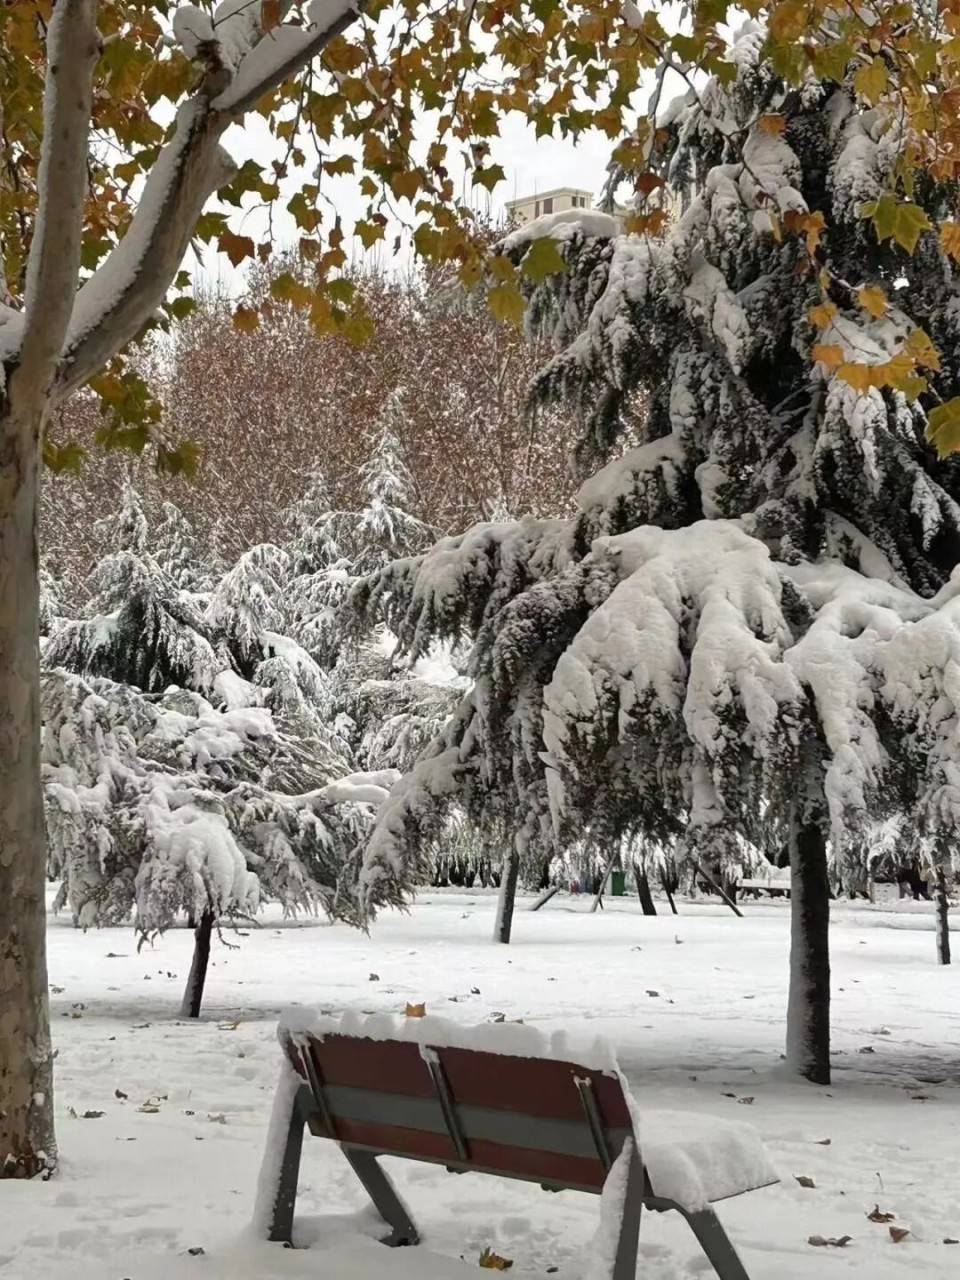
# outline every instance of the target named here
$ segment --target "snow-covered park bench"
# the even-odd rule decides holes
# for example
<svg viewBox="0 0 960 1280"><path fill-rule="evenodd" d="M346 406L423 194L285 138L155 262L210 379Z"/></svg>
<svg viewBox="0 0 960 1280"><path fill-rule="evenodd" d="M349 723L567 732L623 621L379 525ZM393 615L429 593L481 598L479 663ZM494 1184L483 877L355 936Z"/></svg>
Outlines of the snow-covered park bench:
<svg viewBox="0 0 960 1280"><path fill-rule="evenodd" d="M275 1103L266 1157L261 1172L257 1225L273 1241L291 1242L304 1129L337 1142L390 1231L383 1243L414 1246L420 1240L414 1221L377 1158L386 1155L436 1163L455 1173L480 1172L537 1183L546 1190L602 1193L601 1224L592 1259L591 1280L635 1280L641 1209L678 1211L687 1221L721 1280L748 1280L747 1274L711 1204L777 1182L757 1134L750 1126L692 1114L638 1110L610 1052L600 1046L573 1059L563 1036L546 1039L533 1029L515 1024L466 1028L437 1019L306 1018L300 1012L281 1021L280 1038L288 1060Z"/></svg>

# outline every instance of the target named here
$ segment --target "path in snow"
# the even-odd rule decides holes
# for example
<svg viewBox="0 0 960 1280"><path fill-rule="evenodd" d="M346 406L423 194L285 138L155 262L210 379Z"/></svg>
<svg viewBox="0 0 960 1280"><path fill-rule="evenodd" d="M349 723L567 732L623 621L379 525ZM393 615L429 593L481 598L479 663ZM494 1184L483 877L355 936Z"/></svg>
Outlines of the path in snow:
<svg viewBox="0 0 960 1280"><path fill-rule="evenodd" d="M577 1280L597 1219L596 1199L489 1178L456 1176L400 1161L392 1169L423 1231L427 1250L388 1253L356 1239L379 1229L334 1145L308 1139L300 1201L303 1243L318 1239L321 1253L298 1254L244 1240L278 1064L275 1025L280 1008L292 1003L396 1012L409 1000L425 1000L430 1012L477 1023L495 1014L614 1041L641 1105L695 1110L750 1121L760 1129L784 1182L720 1208L753 1280L822 1280L824 1273L882 1280L960 1275L960 1248L942 1242L960 1236L960 969L935 965L932 907L891 911L838 905L833 930L835 1082L829 1090L778 1080L787 969L788 911L785 904L748 905L744 921L715 906L681 904L681 917L643 918L635 901L616 901L592 916L585 900L555 899L537 915L519 911L510 947L489 943L495 902L488 894L426 893L408 915L388 913L367 937L341 926L285 924L270 915L233 950L215 946L202 1021L189 1026L177 1017L193 939L185 929L170 933L138 954L133 932L120 929L80 934L64 918L51 922L50 957L62 1171L53 1182L5 1185L0 1226L0 1280L61 1280L66 1267L76 1280L300 1280L319 1274L341 1280L409 1280L458 1274L426 1251L475 1264L485 1245L514 1260L514 1270ZM641 1232L643 1280L674 1280L711 1274L693 1238L676 1217L647 1215ZM912 1232L900 1245L864 1215L878 1203ZM812 1235L853 1237L845 1249L825 1250L805 1243ZM813 1177L815 1189L800 1188L794 1175Z"/></svg>

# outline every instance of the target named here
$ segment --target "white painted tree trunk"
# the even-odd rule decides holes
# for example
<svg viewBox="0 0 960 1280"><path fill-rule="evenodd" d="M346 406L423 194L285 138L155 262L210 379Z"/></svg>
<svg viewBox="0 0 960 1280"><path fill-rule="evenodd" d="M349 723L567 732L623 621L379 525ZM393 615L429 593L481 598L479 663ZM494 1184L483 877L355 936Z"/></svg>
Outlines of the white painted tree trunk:
<svg viewBox="0 0 960 1280"><path fill-rule="evenodd" d="M53 1117L52 1064L49 1028L45 932L45 834L39 758L40 742L37 544L38 453L33 425L15 421L9 413L0 417L0 1177L31 1177L56 1163Z"/></svg>
<svg viewBox="0 0 960 1280"><path fill-rule="evenodd" d="M786 1045L787 1063L795 1073L814 1083L830 1084L830 1021L829 886L825 838L818 824L797 817L791 834L790 845L791 882L791 943Z"/></svg>

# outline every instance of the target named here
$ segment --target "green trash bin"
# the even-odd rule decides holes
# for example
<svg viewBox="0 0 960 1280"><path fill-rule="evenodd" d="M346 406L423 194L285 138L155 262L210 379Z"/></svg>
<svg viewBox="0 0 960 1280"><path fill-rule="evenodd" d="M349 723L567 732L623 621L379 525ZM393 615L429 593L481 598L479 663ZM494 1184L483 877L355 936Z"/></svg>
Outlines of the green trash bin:
<svg viewBox="0 0 960 1280"><path fill-rule="evenodd" d="M611 874L611 896L624 896L626 891L626 873L621 870L614 870Z"/></svg>

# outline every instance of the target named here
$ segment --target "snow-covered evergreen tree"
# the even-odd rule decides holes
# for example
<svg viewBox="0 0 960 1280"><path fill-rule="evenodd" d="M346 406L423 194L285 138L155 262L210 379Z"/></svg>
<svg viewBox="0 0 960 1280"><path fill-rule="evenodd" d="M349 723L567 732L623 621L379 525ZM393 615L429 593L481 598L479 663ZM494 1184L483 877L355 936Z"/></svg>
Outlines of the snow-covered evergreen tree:
<svg viewBox="0 0 960 1280"><path fill-rule="evenodd" d="M58 628L45 649L44 660L51 667L64 667L77 673L104 677L151 692L160 692L172 684L209 693L224 662L215 652L212 633L196 600L162 569L152 554L149 526L140 497L132 485L125 486L120 510L100 523L109 550L89 575L85 615Z"/></svg>
<svg viewBox="0 0 960 1280"><path fill-rule="evenodd" d="M245 678L249 679L258 665L268 654L267 633L280 631L284 621L282 597L290 569L289 557L283 549L273 544L263 544L246 551L215 586L204 614L206 624L217 638L227 663L233 666Z"/></svg>
<svg viewBox="0 0 960 1280"><path fill-rule="evenodd" d="M56 630L65 608L65 602L61 585L48 566L41 562L39 573L40 591L40 637L48 637Z"/></svg>
<svg viewBox="0 0 960 1280"><path fill-rule="evenodd" d="M252 915L262 899L278 901L288 913L325 911L330 917L360 925L364 911L357 888L361 849L375 809L396 777L394 772L350 774L337 754L288 734L265 707L219 710L197 693L175 689L154 697L130 686L55 670L45 675L43 765L51 875L62 880L58 905L69 905L79 926L120 924L132 915L138 932L146 936L170 927L183 913L199 922L196 957L185 997L185 1011L197 1016L211 932L220 922Z"/></svg>
<svg viewBox="0 0 960 1280"><path fill-rule="evenodd" d="M357 514L347 544L354 574L366 574L400 557L418 552L433 540L433 532L429 526L412 514L410 509L414 498L412 477L403 459L400 437L403 410L400 391L396 391L389 398L379 422L371 433L369 456L360 469L360 477L367 499L365 507Z"/></svg>
<svg viewBox="0 0 960 1280"><path fill-rule="evenodd" d="M201 545L192 526L176 504L168 501L163 503L162 516L156 527L153 537L153 556L161 572L169 578L179 590L196 593L206 592L211 588L216 570L214 560Z"/></svg>
<svg viewBox="0 0 960 1280"><path fill-rule="evenodd" d="M295 532L286 549L294 576L285 595L290 633L324 666L334 667L343 650L344 630L340 613L356 580L400 557L424 550L433 541L434 531L409 509L413 502L413 482L403 458L399 435L402 424L401 398L396 391L389 399L379 420L370 433L369 456L360 468L360 478L367 502L357 510L326 509L323 504L327 492L321 475L312 475L304 498L290 513Z"/></svg>
<svg viewBox="0 0 960 1280"><path fill-rule="evenodd" d="M957 183L923 176L912 193L900 187L901 125L881 111L857 107L848 85L857 68L789 90L764 58L764 33L747 23L730 51L731 73L685 93L657 118L656 157L666 180L693 193L683 215L664 238L622 230L611 216L575 211L540 219L508 237L502 251L516 265L549 238L566 270L520 272L530 295L529 324L552 335L557 351L533 388L539 402L568 401L581 416L579 513L572 520L482 525L390 567L353 593L360 608L382 612L413 656L437 637L472 637L474 686L428 754L391 794L368 851L364 882L377 893L419 857L452 802L513 832L518 855L557 850L590 833L600 845L636 835L689 859L736 867L747 839L771 856L789 846L793 879L793 944L787 1046L791 1065L813 1080L829 1079L828 845L839 867L859 855L868 831L889 815L905 814L933 865L957 856L960 697L953 677L960 652L960 463L940 460L925 438L932 406L958 394L960 318L954 267L926 221L956 205ZM626 405L639 389L648 395L642 443L610 461L626 428Z"/></svg>

